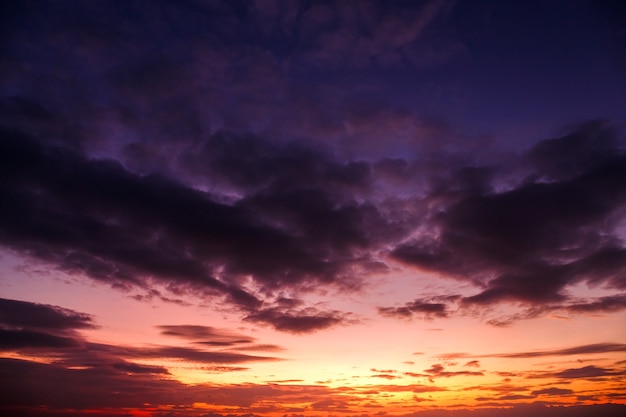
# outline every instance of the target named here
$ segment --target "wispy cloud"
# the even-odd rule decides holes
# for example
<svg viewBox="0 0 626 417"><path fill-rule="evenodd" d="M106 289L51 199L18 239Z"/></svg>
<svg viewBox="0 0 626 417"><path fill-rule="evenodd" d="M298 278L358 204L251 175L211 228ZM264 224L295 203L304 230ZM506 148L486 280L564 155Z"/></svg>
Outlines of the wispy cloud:
<svg viewBox="0 0 626 417"><path fill-rule="evenodd" d="M559 356L580 355L601 353L614 352L626 352L626 344L614 343L598 343L596 344L582 345L568 348L538 351L516 352L510 353L492 354L487 356L511 358L529 358L553 356Z"/></svg>

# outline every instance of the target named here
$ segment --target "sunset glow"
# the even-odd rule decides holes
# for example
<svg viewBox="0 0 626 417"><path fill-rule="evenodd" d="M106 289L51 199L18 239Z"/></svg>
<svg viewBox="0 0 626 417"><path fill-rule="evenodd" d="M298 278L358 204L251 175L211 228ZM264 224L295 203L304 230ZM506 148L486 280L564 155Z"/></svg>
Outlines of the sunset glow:
<svg viewBox="0 0 626 417"><path fill-rule="evenodd" d="M185 0L23 1L1 3L0 97L0 414L9 416L284 417L535 417L626 416L626 8L622 1L370 0Z"/></svg>

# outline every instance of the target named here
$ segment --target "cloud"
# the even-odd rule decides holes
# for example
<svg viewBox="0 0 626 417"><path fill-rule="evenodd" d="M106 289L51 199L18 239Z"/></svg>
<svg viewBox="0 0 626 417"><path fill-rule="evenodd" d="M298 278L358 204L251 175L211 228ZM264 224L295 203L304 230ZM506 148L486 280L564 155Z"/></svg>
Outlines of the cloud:
<svg viewBox="0 0 626 417"><path fill-rule="evenodd" d="M214 385L209 384L187 385L163 376L158 367L132 367L134 373L128 374L129 366L124 365L109 369L90 368L84 369L67 369L61 366L14 359L1 358L0 362L3 370L0 381L6 388L0 396L0 409L10 409L10 407L33 407L46 406L39 409L39 415L45 415L46 411L66 408L79 410L102 409L136 408L150 413L153 404L171 404L182 410L191 409L194 403L201 403L209 397L218 410L236 406L246 411L253 404L270 400L274 403L300 397L311 403L326 398L333 397L333 392L329 388L320 386L292 385L285 387L275 384ZM36 374L39 378L24 377ZM46 381L45 385L39 381Z"/></svg>
<svg viewBox="0 0 626 417"><path fill-rule="evenodd" d="M152 374L169 374L169 372L166 368L159 366L151 366L125 362L120 362L112 365L112 367L121 371L125 372L129 372L135 374L145 374L143 373Z"/></svg>
<svg viewBox="0 0 626 417"><path fill-rule="evenodd" d="M557 378L562 381L567 380L584 379L592 381L618 381L626 374L626 370L621 367L611 368L601 367L593 365L583 366L585 367L564 369L556 372L532 372L526 373L525 377L531 379Z"/></svg>
<svg viewBox="0 0 626 417"><path fill-rule="evenodd" d="M554 374L557 378L564 378L568 379L573 378L591 378L603 376L613 375L615 373L609 370L591 365L592 366L588 366L580 368L574 368L568 369L558 372Z"/></svg>
<svg viewBox="0 0 626 417"><path fill-rule="evenodd" d="M193 293L224 301L258 323L288 323L274 328L305 329L307 325L288 325L295 320L319 323L307 326L312 330L345 323L333 311L321 314L276 313L274 303L281 292L304 293L320 286L352 290L362 287L370 274L390 271L395 261L475 285L477 292L460 300L435 300L416 294L400 305L379 307L380 314L402 318L444 318L504 303L519 303L536 308L529 313L489 321L497 326L561 309L575 314L623 310L623 299L615 294L602 299L572 300L567 287L580 283L624 290L625 251L619 231L624 203L624 155L617 133L600 121L582 125L557 138L541 141L518 158L511 157L504 163L487 165L485 138L474 138L443 121L425 117L396 102L393 83L377 83L382 70L400 74L437 66L468 52L449 30L453 2L431 0L418 5L372 1L280 5L255 1L236 6L227 2L131 5L128 12L108 4L47 3L36 8L13 7L6 24L10 40L2 80L7 87L0 98L2 194L8 202L0 214L0 242L10 249L126 290L163 285L182 294ZM181 299L158 295L162 300L183 303ZM347 76L354 88L345 88Z"/></svg>
<svg viewBox="0 0 626 417"><path fill-rule="evenodd" d="M273 361L280 360L277 358L249 355L234 352L218 351L209 351L191 348L172 346L160 346L145 348L138 348L126 346L114 346L98 344L90 344L90 350L114 354L127 358L136 359L147 358L170 359L179 359L188 362L195 362L207 364L231 364L262 361Z"/></svg>
<svg viewBox="0 0 626 417"><path fill-rule="evenodd" d="M506 302L524 303L529 309L507 321L534 317L559 309L584 312L585 306L569 305L568 286L583 283L617 289L624 288L625 250L618 229L626 203L626 160L614 131L603 122L591 122L559 138L540 142L525 155L518 170L522 180L497 185L497 169L486 178L490 181L480 187L461 188L452 202L438 209L427 222L430 226L428 233L417 233L414 239L396 246L391 253L392 257L406 264L472 283L481 289L477 294L463 298L462 305L467 309ZM620 295L588 301L587 311L616 311L626 307ZM453 177L443 185L446 194L455 183ZM495 319L493 323L507 323Z"/></svg>
<svg viewBox="0 0 626 417"><path fill-rule="evenodd" d="M67 348L79 346L79 342L75 338L55 335L44 332L40 332L27 330L8 330L0 329L0 334L2 337L0 341L0 350L7 350L11 351L16 349L33 348Z"/></svg>
<svg viewBox="0 0 626 417"><path fill-rule="evenodd" d="M614 343L598 343L596 344L582 345L568 348L560 349L537 351L518 352L510 353L505 353L489 355L490 356L508 358L529 358L555 356L581 355L614 352L626 352L626 344Z"/></svg>
<svg viewBox="0 0 626 417"><path fill-rule="evenodd" d="M271 344L251 344L253 345L238 346L233 349L239 351L252 351L273 352L282 351L286 349L282 346Z"/></svg>
<svg viewBox="0 0 626 417"><path fill-rule="evenodd" d="M221 373L232 372L236 372L249 370L250 368L246 367L234 366L206 366L201 368L201 369L209 372L221 374Z"/></svg>
<svg viewBox="0 0 626 417"><path fill-rule="evenodd" d="M55 306L29 302L0 298L0 326L13 329L46 330L61 332L79 329L93 329L97 327L90 315Z"/></svg>
<svg viewBox="0 0 626 417"><path fill-rule="evenodd" d="M226 329L219 329L207 326L191 325L160 325L156 327L161 330L161 334L191 340L204 345L215 346L235 346L252 343L254 339L248 336L238 334Z"/></svg>
<svg viewBox="0 0 626 417"><path fill-rule="evenodd" d="M166 334L203 342L205 338L212 337L217 344L199 344L203 348L161 345L145 346L141 347L90 342L76 330L96 328L92 318L84 314L59 307L21 301L2 299L0 303L0 312L15 306L15 310L2 315L0 319L0 350L17 352L24 358L46 356L56 365L67 367L83 367L111 372L151 374L169 374L165 367L140 364L132 361L173 359L188 362L216 365L228 365L244 363L281 360L279 358L247 354L236 351L216 350L207 350L205 346L213 348L226 346L236 348L242 344L250 350L265 351L280 350L275 346L256 346L251 343L254 339L228 331L205 326L181 325L171 325L157 326ZM15 313L33 313L31 317L23 317Z"/></svg>
<svg viewBox="0 0 626 417"><path fill-rule="evenodd" d="M98 328L90 315L55 306L8 299L0 299L0 350L43 349L67 349L81 347L81 339L76 331L77 330Z"/></svg>
<svg viewBox="0 0 626 417"><path fill-rule="evenodd" d="M160 176L139 176L128 171L115 161L90 159L63 148L45 146L28 137L4 131L1 140L4 178L2 188L9 202L3 209L4 222L0 222L0 240L6 245L22 253L37 257L65 270L123 287L149 287L150 279L171 284L174 288L199 290L208 295L218 296L247 313L249 321L279 323L276 328L300 332L328 327L343 322L338 314L279 313L274 307L264 306L263 298L240 285L240 279L249 276L268 293L281 288L305 290L316 283L351 287L359 284L359 275L384 268L369 251L390 234L383 229L386 222L372 204L340 199L339 194L323 188L322 184L304 184L307 164L321 173L311 172L313 182L322 174L324 182L336 183L339 188L362 183L362 169L351 165L327 165L329 161L305 153L305 160L272 158L275 167L298 166L302 174L277 175L277 184L231 204L219 203L213 196ZM283 177L295 182L282 183Z"/></svg>
<svg viewBox="0 0 626 417"><path fill-rule="evenodd" d="M474 371L446 371L444 366L441 364L433 364L430 368L426 369L422 373L404 372L405 375L417 378L422 377L427 377L432 383L436 377L437 378L442 377L447 378L461 376L484 376L484 372Z"/></svg>
<svg viewBox="0 0 626 417"><path fill-rule="evenodd" d="M572 390L568 389L564 389L555 387L550 387L552 388L548 388L537 390L532 391L531 394L533 396L539 396L543 395L554 396L563 396L570 395L574 393Z"/></svg>
<svg viewBox="0 0 626 417"><path fill-rule="evenodd" d="M255 312L245 317L244 320L251 322L270 325L274 328L278 330L296 334L301 333L307 333L328 328L337 325L350 323L350 319L346 318L345 314L337 311L327 311L321 312L312 308L296 311L277 308L271 308Z"/></svg>
<svg viewBox="0 0 626 417"><path fill-rule="evenodd" d="M417 315L427 318L440 317L447 317L446 305L441 303L424 303L416 300L410 303L408 303L403 307L394 308L388 307L379 307L378 311L381 315L389 317L403 317L408 318Z"/></svg>
<svg viewBox="0 0 626 417"><path fill-rule="evenodd" d="M559 356L575 356L580 357L584 355L593 355L597 354L626 352L626 344L614 343L598 343L594 344L584 345L558 349L499 353L478 354L466 353L445 353L437 355L436 358L440 360L448 360L460 358L497 358L520 359L528 359ZM608 376L619 375L622 371L618 368L610 370L592 365L588 367L567 369L557 372L542 372L538 373L516 372L495 372L502 377L561 378L583 376L590 376L594 374L598 376ZM435 375L445 371L442 364L435 364L429 370L425 370L426 373ZM480 367L479 360L472 360L463 365L465 367ZM420 377L427 376L424 374L411 373L411 376ZM503 389L508 392L512 387L504 384ZM481 389L495 389L493 385L492 387L481 387ZM616 366L621 364L617 361ZM522 388L526 390L527 386ZM582 362L581 358L578 362Z"/></svg>
<svg viewBox="0 0 626 417"><path fill-rule="evenodd" d="M403 304L379 307L380 314L395 317L444 318L506 303L521 303L532 312L489 321L497 326L561 309L575 314L623 310L621 294L599 299L573 300L567 288L578 283L624 290L625 250L619 232L624 204L624 156L617 133L604 122L590 122L560 137L540 142L511 163L484 165L485 141L468 137L443 121L432 121L391 102L388 87L372 84L372 73L384 68L413 69L444 62L461 49L442 28L452 8L450 1L430 1L417 6L371 2L349 4L240 5L184 3L176 7L177 20L163 18L171 12L158 2L127 14L109 5L53 3L18 14L11 22L11 37L25 52L11 51L5 78L12 87L0 98L2 191L9 201L1 213L0 242L14 251L128 290L162 284L179 292L219 298L258 323L303 322L306 315L275 312L274 300L284 290L293 295L321 287L358 290L372 273L388 272L396 261L474 285L477 292L460 300L439 300L416 294ZM362 69L355 93L333 75L310 88L300 81L313 65L326 76L325 68ZM308 317L311 331L344 323L334 312ZM424 37L437 39L441 57L428 50ZM26 32L25 17L42 24ZM77 19L72 25L63 24L68 13ZM133 23L137 17L145 20L143 30ZM154 38L168 39L155 50ZM275 328L291 329L308 327L284 325Z"/></svg>
<svg viewBox="0 0 626 417"><path fill-rule="evenodd" d="M616 153L618 144L615 136L615 132L608 128L603 121L594 121L581 126L576 130L561 137L540 141L529 150L526 156L535 170L536 180L553 181L560 181L573 179L602 165L614 158Z"/></svg>
<svg viewBox="0 0 626 417"><path fill-rule="evenodd" d="M407 303L402 307L379 307L378 310L379 314L389 317L410 318L414 316L426 319L441 318L445 318L449 316L448 305L440 301L453 301L459 299L460 296L451 295L451 296L417 299L411 302Z"/></svg>
<svg viewBox="0 0 626 417"><path fill-rule="evenodd" d="M620 311L624 309L626 305L626 294L617 294L615 295L600 297L587 302L577 302L569 304L564 307L565 310L574 313L596 313L603 312L607 313L611 312Z"/></svg>
<svg viewBox="0 0 626 417"><path fill-rule="evenodd" d="M13 359L1 358L3 372L1 377L6 388L0 400L1 406L32 406L44 404L51 408L75 408L79 409L113 407L142 407L144 402L159 403L158 395L173 401L175 396L174 392L185 386L173 380L155 379L152 373L138 373L131 376L122 371L105 371L101 369L70 370L59 366ZM30 378L24 376L37 374L40 378ZM37 381L46 381L45 387Z"/></svg>
<svg viewBox="0 0 626 417"><path fill-rule="evenodd" d="M484 376L483 372L471 371L457 371L455 372L445 371L443 365L439 364L435 364L430 368L423 371L434 376L441 377L463 376L461 375L469 376Z"/></svg>
<svg viewBox="0 0 626 417"><path fill-rule="evenodd" d="M380 378L390 380L396 379L400 378L400 376L386 373L381 373L379 374L374 374L370 375L370 377L375 378Z"/></svg>
<svg viewBox="0 0 626 417"><path fill-rule="evenodd" d="M415 66L424 66L432 60L425 57L428 53L433 54L421 41L423 33L437 17L445 13L448 2L442 1L431 1L417 7L406 7L400 4L386 4L375 2L361 2L350 1L343 3L316 3L311 5L299 4L284 7L259 7L260 2L256 3L256 10L265 28L275 28L263 32L279 37L284 45L290 46L283 54L297 62L301 61L311 66L329 68L362 68L374 62L381 67L396 67L408 62ZM447 52L440 60L445 60L451 52Z"/></svg>

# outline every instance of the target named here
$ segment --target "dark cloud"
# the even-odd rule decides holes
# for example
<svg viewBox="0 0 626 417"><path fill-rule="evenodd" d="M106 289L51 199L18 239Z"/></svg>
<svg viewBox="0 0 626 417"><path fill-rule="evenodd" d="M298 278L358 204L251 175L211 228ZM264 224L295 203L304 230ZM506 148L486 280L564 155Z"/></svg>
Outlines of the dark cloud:
<svg viewBox="0 0 626 417"><path fill-rule="evenodd" d="M76 362L95 360L97 363L107 365L116 358L123 358L124 363L128 360L157 359L169 359L180 360L185 362L207 364L237 364L251 362L274 361L280 360L279 358L244 354L236 351L220 350L209 350L201 348L163 345L154 345L147 347L140 347L124 345L114 345L89 342L85 342L83 349L67 352L65 362L78 363Z"/></svg>
<svg viewBox="0 0 626 417"><path fill-rule="evenodd" d="M97 328L91 317L92 316L55 306L15 300L0 298L0 326L7 327L13 329L46 330L61 332L69 330L84 329L92 329Z"/></svg>
<svg viewBox="0 0 626 417"><path fill-rule="evenodd" d="M574 393L572 390L568 389L559 388L555 387L550 387L552 388L546 388L532 391L531 394L533 396L539 396L543 395L554 396L565 396L570 395Z"/></svg>
<svg viewBox="0 0 626 417"><path fill-rule="evenodd" d="M599 313L603 312L608 313L623 310L626 305L626 294L618 294L609 296L599 297L588 302L580 302L568 304L563 308L567 311L575 313Z"/></svg>
<svg viewBox="0 0 626 417"><path fill-rule="evenodd" d="M616 374L612 371L604 368L598 367L592 365L587 367L567 369L556 373L553 375L558 378L563 378L567 379L574 378L590 378L606 376Z"/></svg>
<svg viewBox="0 0 626 417"><path fill-rule="evenodd" d="M247 319L258 322L281 322L276 328L300 332L327 327L342 322L338 314L280 314L273 308L261 308L264 300L239 285L239 277L250 276L268 292L283 286L303 289L317 282L347 286L358 285L359 275L383 268L369 252L387 233L383 228L386 222L372 204L343 201L320 184L301 184L305 177L282 173L277 178L291 178L294 184L271 187L231 204L216 202L213 196L159 176L138 176L111 160L91 160L63 148L45 146L26 136L5 131L2 136L3 180L1 185L8 202L3 208L0 239L15 250L40 258L70 272L80 272L95 279L122 286L145 286L148 278L217 295L250 314ZM336 165L331 170L339 185L361 180L360 168ZM297 166L305 171L306 162L286 158L284 162L272 157L274 167ZM317 163L325 173L324 159ZM262 176L257 173L250 176L258 179Z"/></svg>
<svg viewBox="0 0 626 417"><path fill-rule="evenodd" d="M159 366L149 366L126 362L120 362L112 365L112 367L121 371L129 373L138 374L145 374L143 373L152 374L169 374L169 372L166 368Z"/></svg>
<svg viewBox="0 0 626 417"><path fill-rule="evenodd" d="M408 318L414 317L414 316L426 319L441 318L445 318L449 316L449 306L442 301L452 302L460 298L460 296L450 295L452 296L443 296L430 298L418 299L411 302L407 303L402 307L379 307L378 310L379 314L389 317Z"/></svg>
<svg viewBox="0 0 626 417"><path fill-rule="evenodd" d="M488 399L484 399L487 400L508 401L523 400L534 398L533 396L517 394L513 394L509 395L503 395L496 398Z"/></svg>
<svg viewBox="0 0 626 417"><path fill-rule="evenodd" d="M78 370L73 370L58 366L20 360L1 358L3 372L0 376L5 387L0 397L0 404L5 407L10 406L30 406L43 404L51 408L71 408L78 409L116 407L142 407L145 402L157 403L164 400L157 397L167 398L171 401L176 401L174 393L184 387L181 383L171 380L155 379L152 373L142 373L127 375L122 371L109 371L97 368ZM44 385L39 381L45 381Z"/></svg>
<svg viewBox="0 0 626 417"><path fill-rule="evenodd" d="M621 380L626 373L622 366L613 368L601 367L593 365L583 366L585 367L564 369L556 372L530 372L526 373L525 377L531 379L536 379L557 378L562 382L569 383L569 380L583 379L593 381L606 381L617 382Z"/></svg>
<svg viewBox="0 0 626 417"><path fill-rule="evenodd" d="M404 374L409 376L418 378L420 377L424 377L428 378L431 382L436 378L441 378L439 377L447 378L459 376L482 376L485 374L483 372L475 371L447 371L443 364L433 364L430 368L426 369L421 373L405 372Z"/></svg>
<svg viewBox="0 0 626 417"><path fill-rule="evenodd" d="M156 327L161 330L161 334L191 340L205 345L218 346L236 346L242 344L247 344L251 343L255 340L248 336L238 334L226 329L219 329L207 326L191 325L161 325Z"/></svg>
<svg viewBox="0 0 626 417"><path fill-rule="evenodd" d="M280 40L278 44L282 46L281 55L299 60L308 65L325 68L360 68L373 64L382 67L395 67L410 64L414 66L423 66L432 63L434 52L422 43L424 32L435 19L446 12L448 2L443 1L423 2L418 7L405 5L400 3L391 5L378 2L347 1L339 3L323 3L283 5L272 5L260 2L255 3L256 16L265 29L261 32L266 36L271 34ZM458 52L453 45L439 45L446 50L438 59L443 60Z"/></svg>
<svg viewBox="0 0 626 417"><path fill-rule="evenodd" d="M614 343L598 343L596 344L584 345L561 349L538 351L508 353L489 355L488 356L511 358L529 358L555 356L578 355L595 354L599 353L618 352L626 352L626 344Z"/></svg>
<svg viewBox="0 0 626 417"><path fill-rule="evenodd" d="M516 318L531 318L559 308L568 309L568 285L583 283L621 289L626 285L623 279L626 262L626 254L618 228L626 202L626 158L618 146L615 132L601 122L592 122L560 138L540 142L524 156L531 168L520 171L524 178L508 185L501 192L492 174L490 187L462 188L450 205L439 208L429 221L433 232L420 234L412 241L398 245L391 253L392 257L407 264L471 282L482 288L480 293L463 299L464 306L487 306L502 302L523 302L532 309ZM626 308L620 296L589 301L589 310L612 311ZM585 306L573 307L569 311L585 311ZM444 185L446 190L451 189L452 182Z"/></svg>
<svg viewBox="0 0 626 417"><path fill-rule="evenodd" d="M252 345L238 346L234 349L237 351L251 351L272 352L282 351L286 349L281 346L272 344L250 344Z"/></svg>
<svg viewBox="0 0 626 417"><path fill-rule="evenodd" d="M621 297L573 301L567 287L579 283L623 290L626 253L619 230L625 199L625 159L617 133L600 121L576 127L563 136L538 143L519 158L510 157L498 166L485 145L489 140L464 133L443 120L413 110L404 91L407 78L469 52L452 31L442 30L453 16L453 1L276 4L184 1L174 7L164 2L128 4L88 3L78 6L65 1L9 8L3 50L7 62L0 75L4 88L0 98L2 197L0 242L13 250L127 290L161 284L178 292L223 299L251 321L301 333L347 322L334 312L278 311L275 298L328 285L342 290L360 288L369 274L390 271L387 258L476 285L478 292L451 309L458 300L436 300L413 294L404 305L379 307L380 314L397 317L443 318L508 301L536 307L531 312L489 321L497 326L564 308L571 313L616 312L625 306ZM435 98L441 89L420 87L410 95ZM163 301L185 302L157 294Z"/></svg>
<svg viewBox="0 0 626 417"><path fill-rule="evenodd" d="M234 352L218 351L209 351L190 348L171 346L162 346L150 348L140 348L99 345L92 344L91 349L117 354L124 357L137 359L146 358L178 359L190 362L195 362L211 364L230 364L261 361L274 361L279 359L270 357L248 355Z"/></svg>
<svg viewBox="0 0 626 417"><path fill-rule="evenodd" d="M382 369L370 368L370 371L374 372L385 373L396 373L397 371L398 370L388 369Z"/></svg>
<svg viewBox="0 0 626 417"><path fill-rule="evenodd" d="M28 330L10 330L0 329L0 350L13 350L27 348L67 348L79 346L79 343L75 338Z"/></svg>
<svg viewBox="0 0 626 417"><path fill-rule="evenodd" d="M437 355L436 358L442 360L447 360L461 358L487 358L491 357L517 359L527 359L558 356L577 356L619 352L626 352L626 344L614 343L597 343L595 344L583 345L559 349L529 351L502 353L481 354L459 353L446 353ZM498 372L498 375L505 377L511 377L522 376L522 373L508 372ZM464 366L469 367L477 367L481 365L478 360L473 360L466 363ZM436 368L431 368L432 371L443 370L443 365L437 363Z"/></svg>
<svg viewBox="0 0 626 417"><path fill-rule="evenodd" d="M280 190L287 192L307 188L313 190L322 190L332 198L352 197L353 193L366 193L371 188L371 169L368 163L361 161L353 161L343 162L332 158L328 150L324 151L293 142L283 143L250 133L231 132L222 130L217 132L206 140L200 150L185 156L185 161L192 170L205 176L213 183L250 194L262 188L269 188L269 193L264 194L264 201Z"/></svg>
<svg viewBox="0 0 626 417"><path fill-rule="evenodd" d="M55 306L8 299L0 299L0 350L10 351L26 349L59 349L63 350L80 347L83 343L76 330L87 329L93 329L97 327L90 315L85 314Z"/></svg>
<svg viewBox="0 0 626 417"><path fill-rule="evenodd" d="M126 364L108 369L95 368L77 369L67 369L61 366L14 359L0 358L0 381L5 388L0 394L0 411L31 407L37 407L38 412L31 415L52 415L57 410L80 410L83 416L89 410L108 410L134 408L147 414L152 413L154 404L171 404L183 415L187 415L186 409L191 408L193 404L211 398L214 405L221 408L237 407L242 411L251 410L249 407L258 400L277 402L294 397L294 393L304 401L311 402L332 398L335 394L331 389L322 386L290 385L284 388L276 384L248 384L225 386L207 384L187 385L166 377L161 373L159 367L128 366Z"/></svg>
<svg viewBox="0 0 626 417"><path fill-rule="evenodd" d="M200 369L202 369L209 372L215 373L236 372L248 370L251 368L236 366L207 366Z"/></svg>
<svg viewBox="0 0 626 417"><path fill-rule="evenodd" d="M533 180L554 181L561 181L574 178L608 162L614 158L617 146L615 132L607 127L603 121L595 121L584 125L574 131L559 138L543 140L532 147L528 152L527 157L534 169L534 173L538 178Z"/></svg>
<svg viewBox="0 0 626 417"><path fill-rule="evenodd" d="M256 323L264 324L268 324L278 330L296 334L301 333L306 333L325 329L337 325L351 323L345 314L337 311L319 311L313 308L295 311L278 308L270 308L257 311L245 317L244 320Z"/></svg>
<svg viewBox="0 0 626 417"><path fill-rule="evenodd" d="M89 316L70 310L58 307L5 299L1 301L3 307L15 305L20 312L34 312L32 317L15 317L11 314L4 314L1 325L13 327L0 329L0 350L8 350L25 358L46 358L46 363L19 359L0 358L0 383L7 387L0 395L0 409L5 410L42 406L47 410L70 408L76 410L100 408L144 408L148 403L155 404L178 404L190 406L209 395L211 390L229 390L223 387L186 385L172 379L169 370L163 366L138 362L171 360L187 364L202 364L206 371L214 373L234 372L249 369L236 364L265 361L275 361L279 358L244 354L237 352L162 345L132 346L93 343L80 334L79 330L93 328L94 324ZM232 332L205 326L181 325L160 326L164 333L194 341L213 337L237 345L241 344L253 348L252 339ZM243 393L233 392L218 395L225 405L251 405L246 397L265 390L264 386L249 387ZM257 350L271 350L260 345Z"/></svg>
<svg viewBox="0 0 626 417"><path fill-rule="evenodd" d="M350 145L371 127L402 125L403 117L380 115L363 130L361 118L346 111L365 102L388 102L383 86L373 88L375 77L383 67L404 71L441 64L464 49L448 35L433 29L432 24L448 14L451 2L439 1L408 5L376 2L358 2L347 4L296 4L268 7L249 2L235 6L227 2L183 2L173 7L165 2L129 4L122 7L107 3L74 5L63 2L8 8L3 81L7 84L5 112L0 118L9 127L36 129L52 141L69 143L103 155L113 153L143 172L179 165L171 157L183 153L183 142L201 140L221 128L270 131L284 137L312 137L331 141L355 129L358 133L348 141ZM422 41L425 33L441 42L433 51ZM327 76L310 83L311 71ZM344 89L346 79L362 88Z"/></svg>
<svg viewBox="0 0 626 417"><path fill-rule="evenodd" d="M91 342L74 329L93 328L94 324L89 316L73 311L54 306L4 299L0 304L4 307L16 306L16 310L23 313L34 312L32 317L15 317L13 313L4 315L0 324L0 350L17 352L25 357L49 357L55 365L66 367L82 367L110 372L153 374L169 374L164 367L140 364L132 362L148 359L171 359L206 364L227 365L263 361L274 361L280 359L272 357L246 354L242 352L163 345L159 346L141 347L95 343ZM248 346L249 350L264 351L279 350L276 346L257 346L250 344L254 339L228 331L205 326L181 325L158 326L166 334L201 342L208 338L217 343L197 344L199 346L214 348ZM24 327L17 327L18 323Z"/></svg>
<svg viewBox="0 0 626 417"><path fill-rule="evenodd" d="M0 395L0 410L13 410L35 406L45 406L45 410L66 409L81 410L99 408L145 408L147 403L191 405L202 400L214 386L200 388L186 385L172 379L168 368L150 362L171 360L197 367L199 363L207 372L216 373L236 372L249 369L238 365L244 363L280 360L272 357L253 355L238 352L163 345L133 346L92 343L78 331L95 327L90 316L59 307L4 299L0 304L3 311L15 306L15 310L3 315L0 324L0 350L17 354L22 358L46 358L46 363L5 358L0 358L0 384L7 387ZM250 344L254 340L232 332L205 326L181 325L160 326L163 333L195 341L210 339L236 347L242 344L254 350L270 350L277 347ZM240 396L234 392L226 402L240 403L247 394ZM32 316L23 317L15 314L31 312Z"/></svg>
<svg viewBox="0 0 626 417"><path fill-rule="evenodd" d="M382 373L378 374L374 374L370 375L370 377L375 378L380 378L390 380L396 379L400 378L400 376L392 374Z"/></svg>

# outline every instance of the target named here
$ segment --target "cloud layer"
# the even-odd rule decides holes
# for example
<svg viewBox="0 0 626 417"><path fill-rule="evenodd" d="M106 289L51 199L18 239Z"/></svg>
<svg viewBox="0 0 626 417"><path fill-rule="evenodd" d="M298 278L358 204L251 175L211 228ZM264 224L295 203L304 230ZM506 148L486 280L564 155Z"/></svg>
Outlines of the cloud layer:
<svg viewBox="0 0 626 417"><path fill-rule="evenodd" d="M398 264L473 286L472 294L409 294L395 305L379 305L377 311L386 317L441 319L514 304L516 313L495 313L488 318L494 326L549 314L613 313L625 309L624 207L626 203L626 178L623 133L602 120L583 123L552 139L528 138L515 156L488 147L489 138L460 131L449 122L420 111L397 85L406 82L427 101L437 101L439 91L408 81L467 56L471 42L450 30L452 21L462 19L451 1L428 1L418 4L371 2L274 3L184 2L172 8L165 2L120 7L104 3L76 5L64 1L7 9L5 51L0 102L0 192L5 202L0 208L0 243L12 251L47 262L57 268L129 290L136 289L172 302L189 293L212 299L238 312L245 321L293 333L306 333L359 322L339 307L306 302L308 293L364 291L378 284L369 278L398 269ZM576 296L574 286L598 287L607 293L596 297Z"/></svg>
<svg viewBox="0 0 626 417"><path fill-rule="evenodd" d="M123 288L149 288L154 281L180 293L191 290L219 298L240 310L248 321L269 324L280 330L299 333L351 322L346 313L303 305L301 300L280 295L310 291L320 285L332 288L359 290L370 275L390 270L392 260L472 284L480 290L474 295L443 294L407 302L403 307L380 306L379 312L385 316L441 318L476 307L520 302L528 308L520 314L491 320L496 325L557 311L579 313L620 311L624 306L626 255L621 231L626 200L626 161L614 132L602 122L591 122L559 138L541 141L517 160L513 174L502 167L464 167L458 172L431 171L431 184L402 199L377 191L389 183L377 162L338 160L330 154L298 145L276 145L257 137L218 133L209 139L190 167L195 172L204 160L209 168L201 175L237 193L237 197L225 202L222 195L203 191L165 175L133 173L114 160L89 158L65 147L47 145L25 133L3 130L1 137L3 207L0 238L7 247L50 263L59 268ZM610 289L614 294L585 300L571 295L568 288L579 284ZM407 183L413 174L405 172Z"/></svg>

